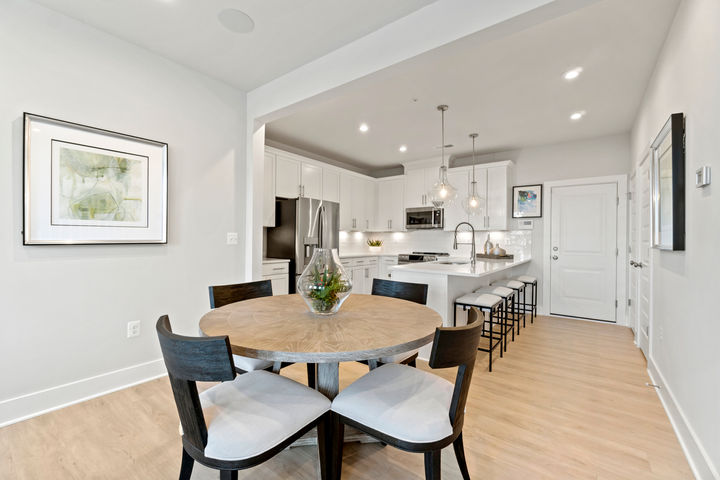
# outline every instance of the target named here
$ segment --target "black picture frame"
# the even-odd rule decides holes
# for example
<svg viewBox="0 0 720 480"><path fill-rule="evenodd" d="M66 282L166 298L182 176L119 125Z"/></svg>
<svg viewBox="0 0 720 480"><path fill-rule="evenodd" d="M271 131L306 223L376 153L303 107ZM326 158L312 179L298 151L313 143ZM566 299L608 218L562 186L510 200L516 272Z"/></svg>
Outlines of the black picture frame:
<svg viewBox="0 0 720 480"><path fill-rule="evenodd" d="M513 186L512 195L512 205L513 209L512 216L514 218L542 218L543 202L543 184L531 184L529 185L523 185ZM536 190L537 202L536 208L529 212L524 211L518 206L520 205L519 198L519 193L520 189L531 190Z"/></svg>
<svg viewBox="0 0 720 480"><path fill-rule="evenodd" d="M685 251L685 165L686 161L685 144L685 117L683 113L673 113L669 118L654 140L651 144L652 172L652 244L653 248L670 251ZM667 164L669 159L671 163L669 170ZM668 172L672 178L667 178ZM671 195L671 199L666 198Z"/></svg>

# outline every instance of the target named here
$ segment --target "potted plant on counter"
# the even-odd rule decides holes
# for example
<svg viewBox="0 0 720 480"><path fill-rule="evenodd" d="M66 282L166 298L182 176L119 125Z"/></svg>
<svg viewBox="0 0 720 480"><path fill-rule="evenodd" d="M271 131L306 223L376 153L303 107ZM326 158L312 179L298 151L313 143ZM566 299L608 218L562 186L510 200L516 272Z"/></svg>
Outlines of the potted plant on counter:
<svg viewBox="0 0 720 480"><path fill-rule="evenodd" d="M382 240L378 239L367 239L367 244L371 253L380 253L382 248L383 242Z"/></svg>

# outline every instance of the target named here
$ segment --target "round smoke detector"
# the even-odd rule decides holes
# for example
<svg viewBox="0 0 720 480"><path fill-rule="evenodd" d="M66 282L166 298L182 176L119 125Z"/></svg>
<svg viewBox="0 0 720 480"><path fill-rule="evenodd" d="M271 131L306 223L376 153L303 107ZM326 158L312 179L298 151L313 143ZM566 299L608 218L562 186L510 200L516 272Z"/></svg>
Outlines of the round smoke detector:
<svg viewBox="0 0 720 480"><path fill-rule="evenodd" d="M249 33L253 31L255 25L253 19L245 13L236 9L229 8L221 11L218 15L219 22L228 30L235 33Z"/></svg>

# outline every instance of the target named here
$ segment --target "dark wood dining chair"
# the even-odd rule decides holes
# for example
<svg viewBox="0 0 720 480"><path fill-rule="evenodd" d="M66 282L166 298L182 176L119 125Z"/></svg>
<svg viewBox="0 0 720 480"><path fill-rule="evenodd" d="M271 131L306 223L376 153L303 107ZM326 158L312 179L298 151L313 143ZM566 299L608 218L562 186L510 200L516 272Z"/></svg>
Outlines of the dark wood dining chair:
<svg viewBox="0 0 720 480"><path fill-rule="evenodd" d="M427 302L428 285L424 284L413 283L374 278L372 286L371 294L376 295L396 298L411 301L425 306ZM409 365L415 367L418 354L418 349L415 350L381 358L377 360L377 366L390 363L399 363ZM366 360L361 363L368 363Z"/></svg>
<svg viewBox="0 0 720 480"><path fill-rule="evenodd" d="M285 377L261 370L252 371L238 376L235 371L228 337L187 337L173 333L168 316L164 314L157 322L156 329L181 424L183 448L179 480L190 480L195 461L219 471L221 480L238 479L237 471L255 466L271 458L314 427L318 427L318 444L322 479L329 478L330 465L326 453L330 400L320 393ZM198 394L197 381L210 382L222 382Z"/></svg>
<svg viewBox="0 0 720 480"><path fill-rule="evenodd" d="M478 343L482 332L482 322L475 322L461 327L440 327L436 329L429 365L433 369L457 367L455 385L432 373L400 364L388 364L373 370L340 392L332 403L333 421L331 444L333 448L333 477L339 480L341 475L344 426L350 425L387 444L406 451L424 453L426 480L437 480L441 478L441 450L452 443L463 479L470 480L465 458L462 433L466 403L476 359Z"/></svg>
<svg viewBox="0 0 720 480"><path fill-rule="evenodd" d="M235 284L213 286L209 286L210 308L219 308L232 303L256 298L273 296L272 285L270 280L257 281ZM244 373L248 371L273 369L273 362L233 354L236 370L240 373ZM316 368L315 364L307 364L308 385L312 388L315 388L316 380ZM291 365L293 363L281 363L280 368Z"/></svg>

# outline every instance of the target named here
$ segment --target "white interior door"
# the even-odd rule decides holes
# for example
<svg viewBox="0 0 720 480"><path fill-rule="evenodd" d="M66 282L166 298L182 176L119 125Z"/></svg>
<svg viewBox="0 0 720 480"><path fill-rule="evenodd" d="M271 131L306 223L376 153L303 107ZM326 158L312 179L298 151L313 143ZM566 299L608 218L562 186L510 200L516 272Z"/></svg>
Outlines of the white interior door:
<svg viewBox="0 0 720 480"><path fill-rule="evenodd" d="M617 220L617 183L553 187L551 193L551 286L550 310L553 314L616 322Z"/></svg>
<svg viewBox="0 0 720 480"><path fill-rule="evenodd" d="M639 168L638 175L638 216L637 220L639 232L638 240L639 242L637 254L634 254L636 265L633 269L638 277L638 287L637 296L638 302L637 309L638 330L637 337L639 346L647 358L649 358L649 340L651 321L651 277L650 266L651 244L651 189L649 160L647 156Z"/></svg>

